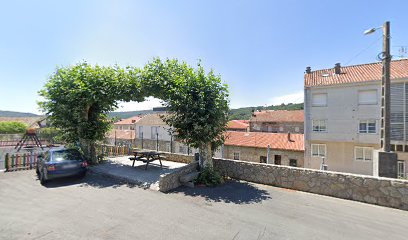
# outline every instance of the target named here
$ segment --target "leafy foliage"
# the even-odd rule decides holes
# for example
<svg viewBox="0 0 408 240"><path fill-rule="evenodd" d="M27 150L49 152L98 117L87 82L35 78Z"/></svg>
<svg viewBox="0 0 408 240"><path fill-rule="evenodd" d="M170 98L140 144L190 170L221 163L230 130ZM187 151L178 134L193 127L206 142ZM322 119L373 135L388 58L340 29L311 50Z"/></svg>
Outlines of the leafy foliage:
<svg viewBox="0 0 408 240"><path fill-rule="evenodd" d="M203 184L210 187L218 185L224 182L224 180L222 176L210 166L206 166L200 173L199 176L193 181L197 184Z"/></svg>
<svg viewBox="0 0 408 240"><path fill-rule="evenodd" d="M215 75L213 70L206 74L200 62L195 70L183 62L179 62L176 60L167 60L163 62L159 59L155 59L154 61L146 65L142 79L142 85L148 87L147 91L152 92L154 96L164 100L164 104L171 114L167 115L164 120L173 130L179 139L183 139L186 144L195 148L200 148L209 143L213 143L217 146L221 145L224 139L223 133L226 129L226 125L228 121L228 94L227 85L222 84L220 76ZM158 91L153 91L153 89L161 89Z"/></svg>
<svg viewBox="0 0 408 240"><path fill-rule="evenodd" d="M127 101L133 100L142 101L143 97L137 92L129 92L135 89L133 80L128 78L125 70L118 67L109 67L91 66L85 62L73 66L57 68L54 74L51 75L44 87L39 93L46 100L38 103L48 117L53 126L63 131L62 138L69 143L80 143L86 155L95 161L94 154L94 141L103 140L106 132L110 129L110 122L107 114L112 111L117 107L118 101L122 100Z"/></svg>
<svg viewBox="0 0 408 240"><path fill-rule="evenodd" d="M47 140L51 143L62 143L62 134L63 132L59 129L52 127L49 127L45 128L41 128L38 133L38 137L41 139Z"/></svg>
<svg viewBox="0 0 408 240"><path fill-rule="evenodd" d="M23 133L25 132L27 127L26 124L25 124L21 122L0 122L0 134L16 134Z"/></svg>
<svg viewBox="0 0 408 240"><path fill-rule="evenodd" d="M287 103L289 104L273 105L265 107L261 106L255 107L248 107L235 109L231 109L229 115L230 120L248 120L251 118L252 110L300 110L304 109L304 107L303 103L299 103L295 104L291 103Z"/></svg>
<svg viewBox="0 0 408 240"><path fill-rule="evenodd" d="M179 60L170 60L162 61L157 58L141 69L130 67L123 69L119 67L109 67L91 66L86 63L81 63L73 66L57 68L56 72L51 76L45 86L39 93L46 100L39 103L53 126L62 130L64 139L69 143L80 143L85 154L96 161L95 148L95 142L103 139L110 126L110 120L107 114L116 109L119 101L142 101L149 96L153 96L163 100L164 104L171 113L165 119L166 123L170 125L174 133L188 145L202 149L205 159L210 159L208 152L208 146L219 146L223 141L223 136L228 118L228 95L227 86L221 83L221 79L211 71L207 75L199 62L196 70Z"/></svg>

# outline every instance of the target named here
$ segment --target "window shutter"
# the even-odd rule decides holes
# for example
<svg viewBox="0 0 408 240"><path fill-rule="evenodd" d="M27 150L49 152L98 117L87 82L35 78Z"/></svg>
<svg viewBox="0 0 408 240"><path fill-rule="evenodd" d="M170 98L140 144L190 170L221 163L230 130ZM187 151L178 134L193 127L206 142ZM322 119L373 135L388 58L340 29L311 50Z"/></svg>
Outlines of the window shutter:
<svg viewBox="0 0 408 240"><path fill-rule="evenodd" d="M325 93L319 93L317 94L313 94L312 97L312 106L327 106L327 94Z"/></svg>
<svg viewBox="0 0 408 240"><path fill-rule="evenodd" d="M377 104L377 90L368 90L366 91L359 91L358 94L358 98L359 104Z"/></svg>

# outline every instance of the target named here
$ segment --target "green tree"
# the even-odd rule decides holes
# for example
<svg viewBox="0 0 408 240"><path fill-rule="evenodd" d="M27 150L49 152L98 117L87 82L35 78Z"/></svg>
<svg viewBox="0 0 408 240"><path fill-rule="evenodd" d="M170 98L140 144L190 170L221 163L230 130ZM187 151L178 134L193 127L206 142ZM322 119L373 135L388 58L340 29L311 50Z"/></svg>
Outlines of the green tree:
<svg viewBox="0 0 408 240"><path fill-rule="evenodd" d="M85 154L94 162L96 161L95 142L103 139L110 126L110 122L107 113L117 108L118 101L142 101L149 96L153 96L163 100L171 114L167 115L164 120L172 127L172 131L189 146L199 148L205 165L212 165L212 151L224 141L223 136L228 118L228 95L227 86L221 83L221 79L211 71L207 75L199 62L196 70L183 62L175 60L161 61L158 57L141 69L130 67L123 69L119 67L93 67L84 62L74 66L58 68L39 93L46 100L40 103L40 107L45 111L52 126L60 129L63 133L62 137L68 142L73 143L79 142Z"/></svg>
<svg viewBox="0 0 408 240"><path fill-rule="evenodd" d="M24 133L27 127L25 123L19 122L10 121L8 122L0 122L0 134L15 134Z"/></svg>
<svg viewBox="0 0 408 240"><path fill-rule="evenodd" d="M110 121L107 114L117 108L118 102L123 100L128 101L132 100L139 101L144 100L140 93L134 91L137 87L138 83L133 83L127 74L126 70L118 67L108 67L92 66L84 62L73 66L65 67L59 67L49 78L43 89L38 92L45 100L39 104L48 117L48 119L54 127L61 129L62 133L62 138L69 143L79 143L83 151L90 161L96 163L95 143L104 139L106 133L110 127Z"/></svg>
<svg viewBox="0 0 408 240"><path fill-rule="evenodd" d="M199 148L202 160L201 166L212 166L212 159L213 151L224 142L224 134L228 120L229 105L227 85L221 82L221 78L212 71L206 73L200 62L195 70L184 62L180 62L176 60L170 60L162 61L158 58L153 61L146 65L141 76L142 80L142 86L146 92L151 92L153 96L157 97L164 100L164 104L171 114L165 115L164 119L171 128L174 134L186 144L194 148Z"/></svg>

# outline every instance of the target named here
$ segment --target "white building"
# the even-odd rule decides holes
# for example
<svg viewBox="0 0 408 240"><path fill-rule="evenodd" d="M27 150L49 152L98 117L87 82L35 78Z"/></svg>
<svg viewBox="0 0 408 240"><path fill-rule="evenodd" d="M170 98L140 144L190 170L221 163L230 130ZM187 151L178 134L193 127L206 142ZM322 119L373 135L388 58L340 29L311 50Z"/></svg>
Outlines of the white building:
<svg viewBox="0 0 408 240"><path fill-rule="evenodd" d="M305 85L305 167L317 169L321 167L323 157L328 170L373 175L373 158L374 150L380 150L381 90L382 63L366 64L343 67L336 63L335 68L312 71L308 68L304 77ZM408 85L408 59L392 61L391 66L391 138L392 150L398 153L398 168L399 176L406 176L408 160L408 129L406 125L408 121Z"/></svg>

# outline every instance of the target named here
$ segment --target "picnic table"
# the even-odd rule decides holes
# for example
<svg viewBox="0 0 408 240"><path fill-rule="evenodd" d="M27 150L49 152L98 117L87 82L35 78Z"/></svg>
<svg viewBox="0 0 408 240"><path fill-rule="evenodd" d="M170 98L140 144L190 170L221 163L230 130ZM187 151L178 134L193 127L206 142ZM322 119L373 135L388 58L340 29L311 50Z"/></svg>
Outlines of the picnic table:
<svg viewBox="0 0 408 240"><path fill-rule="evenodd" d="M134 157L132 157L128 158L132 161L133 161L132 167L134 167L135 161L141 161L144 163L146 163L145 169L146 171L149 163L154 161L159 160L160 164L161 169L162 168L162 164L161 159L165 157L161 156L160 157L160 152L154 151L133 151L133 153Z"/></svg>

